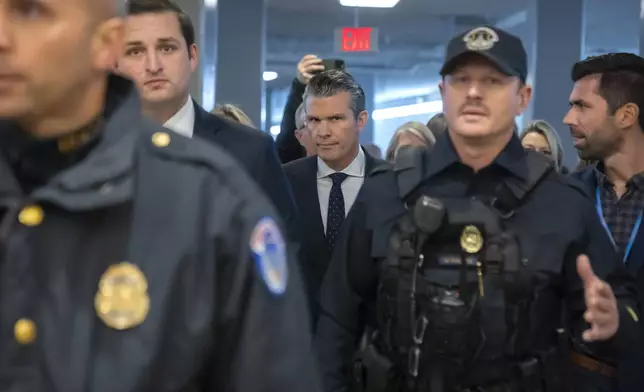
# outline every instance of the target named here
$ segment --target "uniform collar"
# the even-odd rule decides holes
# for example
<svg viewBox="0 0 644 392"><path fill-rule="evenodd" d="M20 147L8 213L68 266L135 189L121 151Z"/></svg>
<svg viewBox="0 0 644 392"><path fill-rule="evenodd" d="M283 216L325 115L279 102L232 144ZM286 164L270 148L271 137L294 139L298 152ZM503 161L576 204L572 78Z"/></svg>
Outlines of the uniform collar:
<svg viewBox="0 0 644 392"><path fill-rule="evenodd" d="M515 132L510 140L501 152L495 159L490 166L500 167L522 180L527 180L528 172L526 153L521 144L518 137ZM449 132L446 132L438 138L431 152L427 165L426 178L432 177L455 164L462 164L451 139Z"/></svg>
<svg viewBox="0 0 644 392"><path fill-rule="evenodd" d="M135 141L142 126L140 101L135 87L130 81L112 74L108 80L105 106L102 117L103 129L98 143L84 160L54 177L46 186L35 191L31 197L35 199L44 199L53 201L72 209L93 208L101 204L110 204L130 198L132 191L131 171L134 165L134 153ZM0 125L0 132L16 132L16 125L6 122ZM0 173L11 173L10 167L4 162L0 162ZM2 183L3 187L16 185L6 178ZM105 184L115 184L105 193ZM20 191L13 190L10 194L19 195Z"/></svg>

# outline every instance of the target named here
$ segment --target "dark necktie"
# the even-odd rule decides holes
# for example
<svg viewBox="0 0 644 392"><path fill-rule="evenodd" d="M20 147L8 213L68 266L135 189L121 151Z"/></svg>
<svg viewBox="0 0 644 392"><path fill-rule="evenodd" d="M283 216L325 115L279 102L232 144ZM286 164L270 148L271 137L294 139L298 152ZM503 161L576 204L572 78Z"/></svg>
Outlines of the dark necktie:
<svg viewBox="0 0 644 392"><path fill-rule="evenodd" d="M340 232L341 225L345 217L345 212L344 199L341 186L342 182L349 176L344 173L334 173L329 176L333 183L330 193L329 198L327 218L326 237L330 253L332 253Z"/></svg>

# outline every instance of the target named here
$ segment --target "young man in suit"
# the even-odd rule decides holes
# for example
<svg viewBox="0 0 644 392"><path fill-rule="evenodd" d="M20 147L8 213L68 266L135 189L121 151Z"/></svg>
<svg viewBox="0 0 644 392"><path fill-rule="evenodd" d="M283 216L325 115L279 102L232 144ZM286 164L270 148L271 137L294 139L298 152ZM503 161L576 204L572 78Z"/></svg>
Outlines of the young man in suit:
<svg viewBox="0 0 644 392"><path fill-rule="evenodd" d="M264 190L278 210L289 227L295 218L295 204L277 156L272 138L267 134L227 120L207 112L191 98L188 91L190 79L198 64L198 49L196 45L194 27L188 15L170 0L130 0L128 4L128 16L126 22L126 42L125 51L118 63L118 71L134 80L141 95L144 114L177 133L190 138L196 136L212 142L222 147L238 160L251 176Z"/></svg>
<svg viewBox="0 0 644 392"><path fill-rule="evenodd" d="M315 144L317 156L311 156L294 161L283 166L294 193L301 219L304 224L301 239L302 249L306 255L301 269L308 289L314 325L317 318L317 297L344 219L358 197L365 178L372 169L385 162L373 157L360 148L359 136L368 121L368 113L365 109L365 92L349 73L337 70L321 72L314 76L307 85L304 96L304 105L306 116L306 129Z"/></svg>

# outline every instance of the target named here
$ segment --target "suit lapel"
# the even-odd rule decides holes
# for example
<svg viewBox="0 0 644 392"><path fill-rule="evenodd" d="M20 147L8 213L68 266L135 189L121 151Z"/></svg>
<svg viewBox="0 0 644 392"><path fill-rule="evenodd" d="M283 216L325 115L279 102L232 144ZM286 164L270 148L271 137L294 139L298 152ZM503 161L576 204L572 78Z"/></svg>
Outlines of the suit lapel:
<svg viewBox="0 0 644 392"><path fill-rule="evenodd" d="M218 141L217 134L222 127L223 123L216 115L209 113L193 100L195 111L195 120L193 134L196 136L217 142Z"/></svg>
<svg viewBox="0 0 644 392"><path fill-rule="evenodd" d="M300 182L304 185L301 190L302 194L302 198L300 202L302 206L302 210L311 212L308 218L312 220L308 222L303 222L307 229L309 238L317 244L312 249L324 249L324 252L328 252L325 233L322 219L317 187L317 156L309 157L306 165L301 173L301 178Z"/></svg>
<svg viewBox="0 0 644 392"><path fill-rule="evenodd" d="M626 266L629 271L636 273L641 269L644 264L644 229L640 226L635 238L628 258L626 262Z"/></svg>
<svg viewBox="0 0 644 392"><path fill-rule="evenodd" d="M365 158L365 179L369 174L375 167L377 163L375 158L368 153L368 152L363 149L363 151Z"/></svg>
<svg viewBox="0 0 644 392"><path fill-rule="evenodd" d="M363 150L365 157L364 181L366 181L370 174L379 164L384 163L384 161L375 158L368 153L369 152ZM363 181L363 185L358 193L356 200L358 202L364 201L364 191L363 193L364 185Z"/></svg>

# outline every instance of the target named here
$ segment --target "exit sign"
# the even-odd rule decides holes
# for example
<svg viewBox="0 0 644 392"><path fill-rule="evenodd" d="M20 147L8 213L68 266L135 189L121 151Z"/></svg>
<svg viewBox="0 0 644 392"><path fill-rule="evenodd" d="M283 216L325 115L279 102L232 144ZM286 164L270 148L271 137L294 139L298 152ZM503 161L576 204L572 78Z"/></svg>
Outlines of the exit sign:
<svg viewBox="0 0 644 392"><path fill-rule="evenodd" d="M345 28L336 29L335 37L335 43L336 51L343 52L377 52L378 48L377 29L370 27L343 27Z"/></svg>

